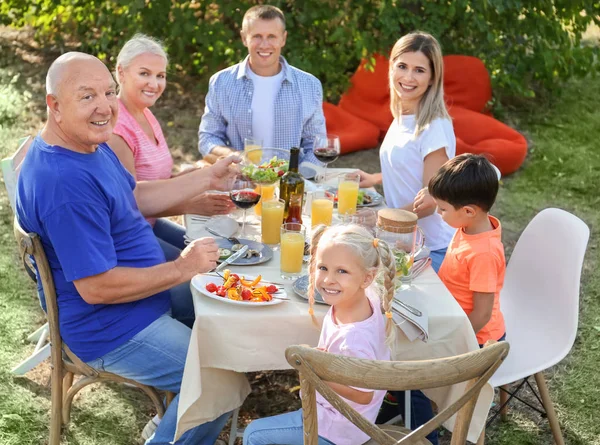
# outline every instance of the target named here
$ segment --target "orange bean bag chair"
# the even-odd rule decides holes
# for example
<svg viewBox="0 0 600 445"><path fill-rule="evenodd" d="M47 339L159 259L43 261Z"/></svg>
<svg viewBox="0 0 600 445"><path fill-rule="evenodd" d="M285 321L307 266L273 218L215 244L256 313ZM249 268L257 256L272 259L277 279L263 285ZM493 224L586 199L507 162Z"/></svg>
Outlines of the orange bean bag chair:
<svg viewBox="0 0 600 445"><path fill-rule="evenodd" d="M366 61L361 62L359 67L351 79L351 85L347 92L340 97L339 107L350 113L374 124L380 129L381 137L385 135L393 119L390 109L388 70L389 63L387 57L380 55L374 55L376 61L374 71L370 71L365 68Z"/></svg>
<svg viewBox="0 0 600 445"><path fill-rule="evenodd" d="M492 99L492 91L490 79L487 69L481 60L475 57L459 55L443 56L444 68L444 78L443 82L445 97L445 101L448 107L460 107L477 112L487 112L487 103Z"/></svg>
<svg viewBox="0 0 600 445"><path fill-rule="evenodd" d="M364 149L377 147L379 142L380 132L379 128L374 124L352 114L339 107L329 103L323 102L323 110L327 125L327 133L340 136L341 154L348 153Z"/></svg>
<svg viewBox="0 0 600 445"><path fill-rule="evenodd" d="M527 155L527 141L520 133L490 116L460 107L449 107L457 142L456 154L472 153L485 155L501 172L503 176L514 172L521 166Z"/></svg>

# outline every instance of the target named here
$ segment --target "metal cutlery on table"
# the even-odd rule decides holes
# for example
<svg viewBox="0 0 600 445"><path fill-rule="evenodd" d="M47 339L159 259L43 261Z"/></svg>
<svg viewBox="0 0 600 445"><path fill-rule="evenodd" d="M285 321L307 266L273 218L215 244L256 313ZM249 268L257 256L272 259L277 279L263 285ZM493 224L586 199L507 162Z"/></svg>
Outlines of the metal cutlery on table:
<svg viewBox="0 0 600 445"><path fill-rule="evenodd" d="M394 297L393 301L397 303L406 310L414 315L418 317L420 317L423 315L421 311L415 308L414 307L403 302L397 298Z"/></svg>
<svg viewBox="0 0 600 445"><path fill-rule="evenodd" d="M218 272L224 269L225 267L233 262L245 254L249 247L248 245L244 245L242 248L235 253L230 256L214 269L214 272Z"/></svg>
<svg viewBox="0 0 600 445"><path fill-rule="evenodd" d="M231 236L232 237L227 237L219 233L208 227L205 227L205 230L210 233L216 236L226 239L233 244L241 244L239 240L235 237ZM235 258L239 258L239 255L238 257ZM244 246L247 247L249 246Z"/></svg>

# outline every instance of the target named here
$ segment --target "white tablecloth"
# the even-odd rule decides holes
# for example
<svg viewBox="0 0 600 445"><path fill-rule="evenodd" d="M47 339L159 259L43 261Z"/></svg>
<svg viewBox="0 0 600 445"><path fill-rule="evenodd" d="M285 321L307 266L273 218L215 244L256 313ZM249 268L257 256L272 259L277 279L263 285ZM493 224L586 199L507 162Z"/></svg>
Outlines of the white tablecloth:
<svg viewBox="0 0 600 445"><path fill-rule="evenodd" d="M242 307L211 299L199 293L192 287L196 319L188 352L179 403L177 437L190 428L213 419L240 406L251 390L243 372L290 369L283 352L287 346L297 344L317 345L320 330L311 322L306 301L294 293L290 282L285 288L291 300L273 306L257 307ZM429 267L413 281L413 288L403 292L418 292L429 317L429 340L426 344L420 340L410 342L398 327L395 360L418 360L453 356L478 349L477 341L467 317L432 269ZM469 433L469 441L476 442L484 425L493 395L493 390L489 384L483 390L474 414ZM279 267L280 257L277 249L272 260L259 266L231 267L232 271L250 276L262 275L265 280L281 281ZM465 384L423 391L441 410L463 395ZM328 307L316 304L315 311L317 318L322 319ZM455 419L451 419L444 425L451 430ZM249 226L250 231L256 233L260 226Z"/></svg>

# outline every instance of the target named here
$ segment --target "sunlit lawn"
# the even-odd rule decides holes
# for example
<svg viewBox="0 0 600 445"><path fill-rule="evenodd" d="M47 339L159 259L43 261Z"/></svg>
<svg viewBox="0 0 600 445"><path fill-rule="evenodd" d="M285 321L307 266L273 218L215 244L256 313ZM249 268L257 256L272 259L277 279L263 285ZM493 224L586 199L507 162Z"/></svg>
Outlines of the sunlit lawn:
<svg viewBox="0 0 600 445"><path fill-rule="evenodd" d="M567 443L573 445L600 444L600 425L597 420L600 409L600 276L598 260L599 239L596 230L600 222L600 152L597 145L600 132L600 81L588 79L567 83L561 97L548 104L530 105L509 111L507 115L531 141L529 157L521 171L504 179L498 202L493 211L503 222L505 243L508 253L530 219L541 209L552 206L566 209L583 219L592 229L582 281L580 328L574 349L568 358L546 373ZM0 201L0 344L0 445L24 445L46 443L50 407L47 364L20 379L10 374L10 368L29 354L34 346L26 342L26 336L44 322L34 292L33 285L20 268L12 235L12 214L3 188ZM81 445L94 444L121 445L138 443L141 429L149 417L150 405L133 390L116 387L96 386L76 400L70 428L64 437L64 443ZM0 38L0 48L3 54L0 64L0 154L3 158L15 149L18 137L38 130L44 113L41 85L43 61L17 56ZM489 445L552 444L548 424L534 413L520 406L505 424L497 424L487 433ZM165 127L167 138L189 158L195 157L195 136L199 119L198 108L165 106L157 111L159 119L173 124ZM340 167L367 163L377 165L375 150L342 157L335 165ZM178 103L174 94L167 103Z"/></svg>

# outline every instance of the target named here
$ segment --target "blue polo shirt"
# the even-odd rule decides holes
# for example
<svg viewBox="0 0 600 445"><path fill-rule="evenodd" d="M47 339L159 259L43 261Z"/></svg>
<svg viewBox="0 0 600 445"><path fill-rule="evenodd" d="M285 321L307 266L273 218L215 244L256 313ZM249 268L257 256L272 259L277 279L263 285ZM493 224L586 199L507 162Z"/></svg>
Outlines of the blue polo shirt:
<svg viewBox="0 0 600 445"><path fill-rule="evenodd" d="M165 263L165 258L151 228L138 209L133 192L137 183L106 144L100 144L94 153L85 154L46 144L39 135L33 142L23 163L17 184L16 211L19 222L26 231L37 233L40 237L51 268L57 293L60 329L63 340L84 362L96 359L122 345L170 309L170 292L165 291L135 302L114 304L88 304L81 297L73 284L74 280L103 273L117 266L143 268Z"/></svg>

